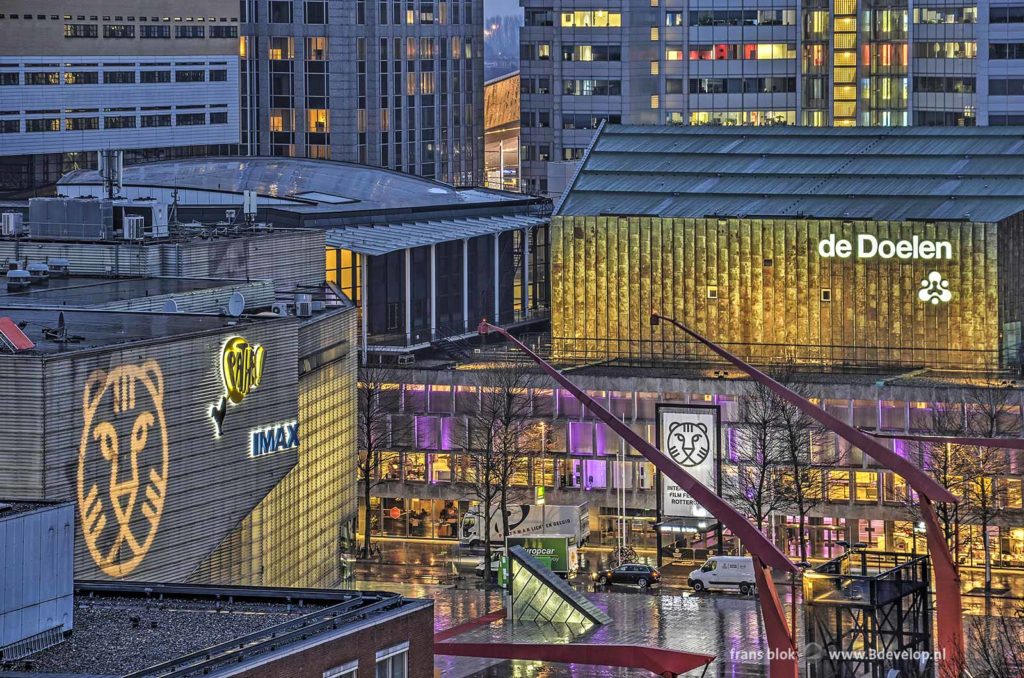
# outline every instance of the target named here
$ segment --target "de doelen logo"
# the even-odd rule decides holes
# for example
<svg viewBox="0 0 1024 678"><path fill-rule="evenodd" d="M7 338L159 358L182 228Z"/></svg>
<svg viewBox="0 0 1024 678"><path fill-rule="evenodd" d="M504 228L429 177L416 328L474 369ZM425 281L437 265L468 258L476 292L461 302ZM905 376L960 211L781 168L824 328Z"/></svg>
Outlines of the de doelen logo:
<svg viewBox="0 0 1024 678"><path fill-rule="evenodd" d="M224 343L220 358L220 370L225 393L218 404L211 406L210 415L216 426L216 435L221 437L229 402L233 405L240 405L248 394L259 386L262 381L266 352L262 345L251 343L241 336L233 336ZM262 427L250 431L250 457L259 457L281 451L298 448L299 444L298 421L291 421Z"/></svg>
<svg viewBox="0 0 1024 678"><path fill-rule="evenodd" d="M108 576L118 578L127 576L137 568L153 544L164 508L168 480L169 446L164 409L164 379L159 363L151 360L140 364L121 365L110 371L96 370L87 378L82 397L83 423L77 470L77 491L83 535L89 552L97 566Z"/></svg>
<svg viewBox="0 0 1024 678"><path fill-rule="evenodd" d="M953 246L949 241L936 241L923 239L916 235L907 240L896 240L880 239L870 234L858 234L854 242L831 234L828 238L820 240L818 244L818 254L823 258L848 258L869 259L873 258L909 260L951 260L953 256ZM921 301L935 305L949 302L952 298L949 282L937 271L931 271L921 283L918 297Z"/></svg>
<svg viewBox="0 0 1024 678"><path fill-rule="evenodd" d="M696 467L703 463L710 453L710 443L706 424L697 422L678 421L671 424L668 431L667 447L670 456L681 466L685 468Z"/></svg>

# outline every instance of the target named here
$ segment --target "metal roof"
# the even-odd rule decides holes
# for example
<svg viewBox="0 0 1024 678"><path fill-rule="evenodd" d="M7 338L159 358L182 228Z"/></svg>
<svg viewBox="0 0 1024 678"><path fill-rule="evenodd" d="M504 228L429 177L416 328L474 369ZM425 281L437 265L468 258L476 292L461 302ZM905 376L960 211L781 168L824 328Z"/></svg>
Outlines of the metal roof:
<svg viewBox="0 0 1024 678"><path fill-rule="evenodd" d="M446 242L538 226L548 222L547 218L527 216L502 216L441 220L431 220L327 230L326 245L336 247L371 256L380 255L409 248Z"/></svg>
<svg viewBox="0 0 1024 678"><path fill-rule="evenodd" d="M580 170L555 209L559 215L644 215L674 217L780 217L894 220L961 220L994 222L1024 211L1024 127L918 128L702 127L604 125L584 159Z"/></svg>
<svg viewBox="0 0 1024 678"><path fill-rule="evenodd" d="M216 157L173 160L125 166L122 180L125 187L175 188L208 191L212 194L240 194L246 190L255 191L261 196L283 200L287 203L278 207L303 212L329 211L335 213L427 207L484 205L522 200L525 196L502 191L479 188L459 189L448 184L381 168L342 162L280 157ZM60 185L103 185L97 170L78 170L61 177Z"/></svg>

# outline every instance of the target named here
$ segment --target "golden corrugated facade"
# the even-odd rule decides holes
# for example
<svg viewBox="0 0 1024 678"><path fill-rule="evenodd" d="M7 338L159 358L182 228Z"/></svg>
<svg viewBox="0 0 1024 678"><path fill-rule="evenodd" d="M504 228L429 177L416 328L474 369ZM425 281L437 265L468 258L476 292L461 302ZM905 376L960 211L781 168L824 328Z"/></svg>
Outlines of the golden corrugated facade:
<svg viewBox="0 0 1024 678"><path fill-rule="evenodd" d="M579 360L627 359L636 360L688 359L707 356L672 327L649 325L651 311L674 316L689 327L754 362L877 366L998 367L999 359L997 228L994 224L955 222L901 222L783 219L616 217L560 217L552 218L551 257L552 299L552 351L558 358ZM882 240L949 242L951 258L901 258L821 256L821 242L833 236L856 243L862 234ZM925 294L935 273L939 275L936 295Z"/></svg>

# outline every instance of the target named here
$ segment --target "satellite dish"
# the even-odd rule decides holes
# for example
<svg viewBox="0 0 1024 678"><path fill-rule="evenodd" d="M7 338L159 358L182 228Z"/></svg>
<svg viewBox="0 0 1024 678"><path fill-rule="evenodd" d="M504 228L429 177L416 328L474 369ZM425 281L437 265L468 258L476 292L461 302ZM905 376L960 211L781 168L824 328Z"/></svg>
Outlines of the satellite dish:
<svg viewBox="0 0 1024 678"><path fill-rule="evenodd" d="M179 313L179 308L177 303L174 299L168 299L165 303L162 310L166 313Z"/></svg>
<svg viewBox="0 0 1024 678"><path fill-rule="evenodd" d="M236 291L231 294L228 305L228 309L229 315L236 317L240 316L244 311L245 307L245 299L244 295Z"/></svg>

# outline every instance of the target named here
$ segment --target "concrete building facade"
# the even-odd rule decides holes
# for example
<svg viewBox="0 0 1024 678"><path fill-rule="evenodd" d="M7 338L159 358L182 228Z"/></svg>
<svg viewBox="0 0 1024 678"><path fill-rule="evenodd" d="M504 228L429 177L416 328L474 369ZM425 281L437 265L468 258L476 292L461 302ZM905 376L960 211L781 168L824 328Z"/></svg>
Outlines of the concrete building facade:
<svg viewBox="0 0 1024 678"><path fill-rule="evenodd" d="M307 157L376 165L460 185L480 185L483 180L483 0L418 0L409 2L265 0L243 0L242 105L243 152L247 154Z"/></svg>
<svg viewBox="0 0 1024 678"><path fill-rule="evenodd" d="M707 125L930 126L1012 125L1024 123L1023 5L1006 3L940 2L782 0L715 2L708 0L618 0L601 4L588 0L523 0L526 24L521 33L524 189L555 196L567 185L600 120L626 124Z"/></svg>
<svg viewBox="0 0 1024 678"><path fill-rule="evenodd" d="M17 193L55 182L65 171L94 164L96 151L110 148L128 150L130 159L166 153L187 154L189 149L237 143L239 135L238 102L238 3L229 0L174 2L61 2L39 7L37 3L15 0L0 8L0 165L0 192Z"/></svg>

